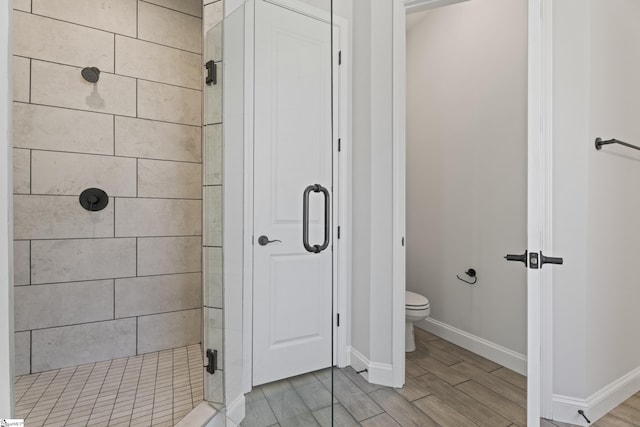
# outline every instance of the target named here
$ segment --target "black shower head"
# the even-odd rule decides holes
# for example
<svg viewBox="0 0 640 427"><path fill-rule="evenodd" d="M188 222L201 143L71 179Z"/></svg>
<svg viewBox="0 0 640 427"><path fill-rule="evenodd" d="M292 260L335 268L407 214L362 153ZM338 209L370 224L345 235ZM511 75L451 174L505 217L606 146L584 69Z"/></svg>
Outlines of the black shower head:
<svg viewBox="0 0 640 427"><path fill-rule="evenodd" d="M100 71L98 68L94 67L85 67L81 72L82 77L87 81L91 83L97 83L99 79Z"/></svg>

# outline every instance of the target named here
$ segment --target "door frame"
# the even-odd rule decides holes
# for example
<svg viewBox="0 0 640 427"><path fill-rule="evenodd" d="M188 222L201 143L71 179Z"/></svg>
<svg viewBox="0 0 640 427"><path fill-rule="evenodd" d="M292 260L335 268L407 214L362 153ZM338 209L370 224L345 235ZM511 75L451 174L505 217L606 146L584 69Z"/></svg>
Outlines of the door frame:
<svg viewBox="0 0 640 427"><path fill-rule="evenodd" d="M349 58L349 29L346 19L333 15L333 23L340 31L339 45L333 47L334 81L339 81L339 89L334 85L334 104L339 106L338 114L333 113L333 183L332 207L338 200L338 209L333 209L332 215L333 277L333 363L341 367L346 366L350 363L348 344L348 331L350 327L351 265L351 210L350 206L351 194L351 146L348 78L350 70L348 61L343 60L341 66L337 67L337 51L342 51L342 58ZM255 11L253 2L247 2L245 12L245 124L243 178L244 184L244 201L243 212L225 219L224 227L242 222L243 238L242 284L243 288L243 324L242 328L243 344L243 393L249 393L253 386L253 245L254 225L253 217L254 211L254 149L254 47ZM294 0L262 0L326 22L331 22L331 14L325 11ZM342 149L339 156L335 148L338 138L342 139ZM336 327L336 313L340 313L340 327ZM337 225L341 226L341 238L337 239Z"/></svg>
<svg viewBox="0 0 640 427"><path fill-rule="evenodd" d="M552 253L552 133L553 72L552 65L553 44L552 35L552 0L527 0L528 4L528 209L528 250ZM406 13L461 2L466 0L394 0L393 25L393 98L393 190L394 215L393 222L393 342L394 348L392 358L395 385L401 374L404 381L404 353L400 354L397 344L404 332L404 303L406 253L400 242L405 234L406 184L405 92L406 88ZM527 343L527 417L529 426L539 426L539 417L552 418L552 365L553 353L552 342L553 324L552 309L553 300L551 271L528 269L527 326L528 330Z"/></svg>

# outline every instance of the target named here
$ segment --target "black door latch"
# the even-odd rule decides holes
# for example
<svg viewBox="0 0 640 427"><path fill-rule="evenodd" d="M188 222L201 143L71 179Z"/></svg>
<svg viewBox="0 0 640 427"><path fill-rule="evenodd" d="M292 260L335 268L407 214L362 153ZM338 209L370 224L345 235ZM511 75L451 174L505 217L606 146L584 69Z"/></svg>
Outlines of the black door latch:
<svg viewBox="0 0 640 427"><path fill-rule="evenodd" d="M542 250L539 254L535 252L531 252L525 251L524 254L520 255L509 254L504 257L508 261L516 261L524 263L526 267L533 269L537 269L541 268L545 264L550 264L563 265L563 258L557 257L547 257L543 255Z"/></svg>

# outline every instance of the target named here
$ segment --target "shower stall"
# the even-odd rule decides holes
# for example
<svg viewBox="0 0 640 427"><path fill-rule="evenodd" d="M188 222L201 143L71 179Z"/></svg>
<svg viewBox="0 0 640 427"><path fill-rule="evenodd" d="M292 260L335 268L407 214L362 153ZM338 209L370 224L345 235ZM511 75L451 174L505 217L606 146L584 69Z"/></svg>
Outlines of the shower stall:
<svg viewBox="0 0 640 427"><path fill-rule="evenodd" d="M346 275L337 265L346 252L338 239L344 169L340 155L339 44L345 28L335 25L331 0L165 1L124 0L99 8L81 1L14 1L14 176L16 415L29 425L171 425L194 422L198 406L203 424L219 414L237 423L260 405L267 405L276 422L292 416L325 424L332 419L332 367L342 364L337 351L341 282ZM282 394L262 391L281 387Z"/></svg>

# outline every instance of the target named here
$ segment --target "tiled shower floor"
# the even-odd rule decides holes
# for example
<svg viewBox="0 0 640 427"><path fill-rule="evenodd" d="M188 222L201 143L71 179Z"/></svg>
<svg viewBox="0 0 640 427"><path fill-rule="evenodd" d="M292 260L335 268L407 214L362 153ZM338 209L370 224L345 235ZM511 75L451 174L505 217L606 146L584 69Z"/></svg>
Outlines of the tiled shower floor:
<svg viewBox="0 0 640 427"><path fill-rule="evenodd" d="M25 427L88 426L173 426L203 400L203 362L200 344L114 360L21 376L16 379L16 418L25 419Z"/></svg>

